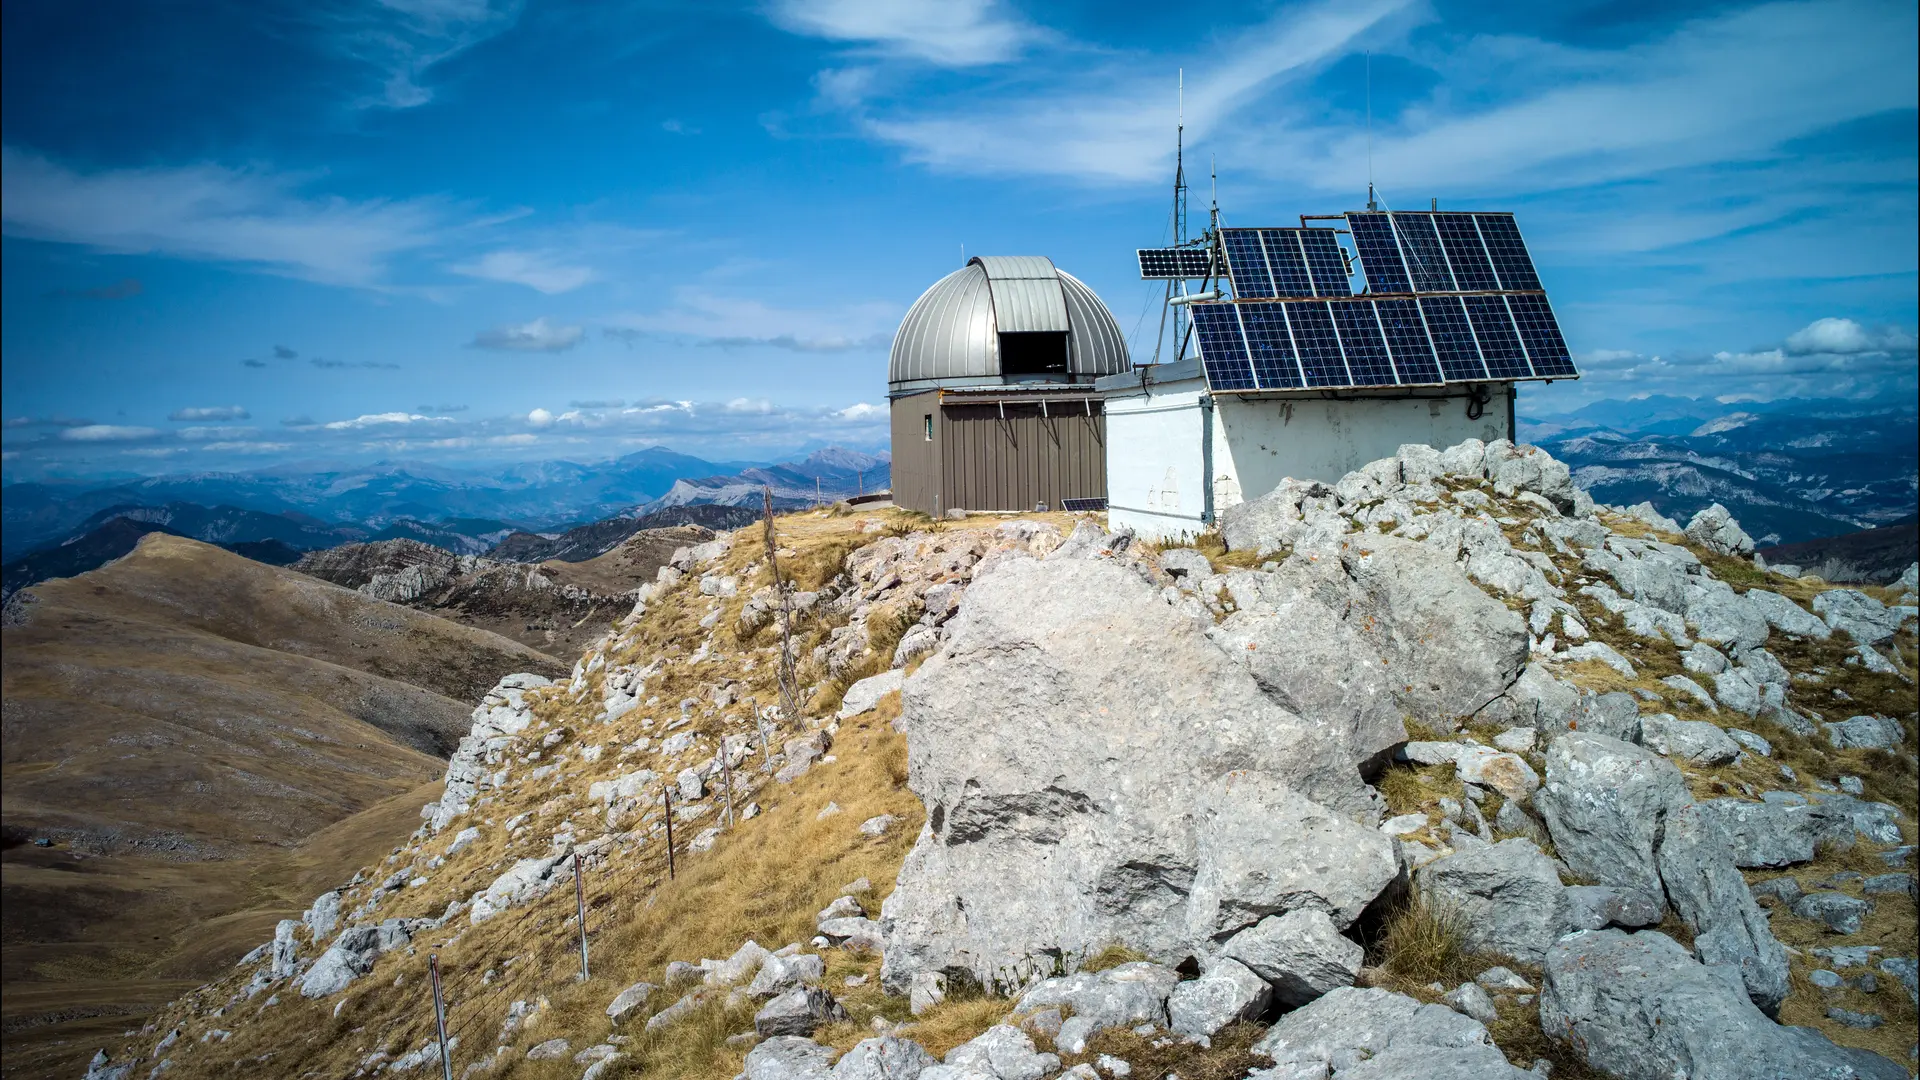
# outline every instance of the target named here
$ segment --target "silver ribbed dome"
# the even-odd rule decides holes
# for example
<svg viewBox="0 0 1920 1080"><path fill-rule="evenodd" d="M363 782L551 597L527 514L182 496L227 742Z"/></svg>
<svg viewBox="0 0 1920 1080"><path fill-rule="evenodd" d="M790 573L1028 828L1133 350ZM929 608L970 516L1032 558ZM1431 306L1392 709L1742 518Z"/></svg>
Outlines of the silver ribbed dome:
<svg viewBox="0 0 1920 1080"><path fill-rule="evenodd" d="M889 385L896 391L942 386L987 385L1009 381L1002 375L999 333L1065 333L1069 358L1066 374L1014 376L1012 381L1090 382L1096 377L1128 371L1131 365L1124 339L1114 317L1090 288L1043 257L978 257L930 287L909 310L894 338L889 363Z"/></svg>

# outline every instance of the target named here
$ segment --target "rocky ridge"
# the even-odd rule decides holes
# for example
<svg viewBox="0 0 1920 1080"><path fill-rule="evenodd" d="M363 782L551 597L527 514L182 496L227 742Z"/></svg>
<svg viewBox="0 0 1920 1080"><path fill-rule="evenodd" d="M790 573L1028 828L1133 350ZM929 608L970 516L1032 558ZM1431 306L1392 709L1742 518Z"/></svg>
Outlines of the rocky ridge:
<svg viewBox="0 0 1920 1080"><path fill-rule="evenodd" d="M1737 521L1713 507L1682 528L1649 508L1594 508L1561 464L1534 448L1470 443L1444 451L1411 446L1332 485L1290 482L1225 514L1213 554L1033 519L924 528L819 515L781 523L808 691L805 718L782 715L770 682L780 603L753 530L681 551L563 684L515 675L487 696L414 840L294 921L231 978L187 998L95 1073L164 1060L197 1073L262 1050L210 1034L228 1009L259 1019L309 998L339 1038L364 1045L346 1075L439 1065L397 997L422 948L502 950L580 869L621 904L676 902L654 868L674 819L683 878L745 856L776 821L796 846L832 834L834 850L894 860L880 886L812 881L807 909L754 933L804 931L778 950L733 936L722 960L651 959L563 992L560 972L485 968L513 990L455 1060L462 1074L534 1075L570 1057L584 1076L741 1073L750 1080L858 1076L1025 1079L1163 1076L1173 1056L1263 1079L1544 1075L1555 1065L1613 1076L1906 1076L1909 1069L1851 1044L1863 1039L1912 1061L1913 601L1764 573ZM1395 929L1420 911L1448 913L1471 975L1425 984L1396 953ZM913 803L861 819L872 790L835 780L898 750ZM668 1053L701 1018L748 1027L687 1062Z"/></svg>

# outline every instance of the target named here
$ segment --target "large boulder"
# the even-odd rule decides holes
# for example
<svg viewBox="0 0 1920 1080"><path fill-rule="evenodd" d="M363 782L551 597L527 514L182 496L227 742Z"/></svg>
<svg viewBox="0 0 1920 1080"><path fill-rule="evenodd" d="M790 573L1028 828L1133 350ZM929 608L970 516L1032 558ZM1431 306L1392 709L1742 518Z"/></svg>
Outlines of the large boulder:
<svg viewBox="0 0 1920 1080"><path fill-rule="evenodd" d="M1305 515L1318 510L1324 512L1332 509L1336 501L1333 490L1323 483L1286 478L1274 490L1256 498L1224 508L1219 515L1222 539L1230 551L1252 551L1265 556L1289 546Z"/></svg>
<svg viewBox="0 0 1920 1080"><path fill-rule="evenodd" d="M927 823L883 909L886 985L904 992L916 972L967 973L987 984L1017 985L1114 942L1170 962L1209 952L1210 944L1275 913L1316 906L1347 926L1400 872L1391 841L1362 823L1377 816L1376 798L1361 780L1353 750L1344 736L1286 710L1132 567L1097 556L1045 561L1009 556L979 572L942 651L905 682L899 728L909 740L909 784L927 806Z"/></svg>
<svg viewBox="0 0 1920 1080"><path fill-rule="evenodd" d="M1080 1053L1087 1035L1109 1027L1131 1027L1139 1024L1166 1025L1168 999L1181 980L1177 970L1147 962L1133 962L1100 972L1082 972L1045 979L1026 990L1017 1001L1016 1012L1025 1013L1052 1008L1072 1012L1056 1037L1056 1044L1069 1053Z"/></svg>
<svg viewBox="0 0 1920 1080"><path fill-rule="evenodd" d="M936 1059L917 1042L897 1036L888 1035L867 1039L855 1045L833 1067L833 1080L915 1080L924 1070L937 1064Z"/></svg>
<svg viewBox="0 0 1920 1080"><path fill-rule="evenodd" d="M1834 630L1846 632L1856 642L1866 645L1875 644L1897 633L1903 621L1912 618L1911 609L1889 608L1876 599L1854 589L1834 589L1818 594L1812 601L1813 610Z"/></svg>
<svg viewBox="0 0 1920 1080"><path fill-rule="evenodd" d="M1600 883L1635 892L1650 903L1663 904L1663 891L1654 852L1669 814L1692 801L1683 777L1671 760L1620 740L1574 730L1556 738L1546 754L1546 779L1533 798L1558 852L1571 869Z"/></svg>
<svg viewBox="0 0 1920 1080"><path fill-rule="evenodd" d="M1870 1052L1835 1046L1813 1029L1779 1026L1752 1003L1737 969L1701 965L1673 940L1650 930L1631 935L1611 929L1573 934L1547 951L1540 1005L1541 1026L1548 1035L1571 1044L1594 1067L1623 1080L1883 1080L1907 1077L1903 1068Z"/></svg>
<svg viewBox="0 0 1920 1080"><path fill-rule="evenodd" d="M1227 941L1222 951L1225 956L1238 961L1273 986L1275 998L1284 1006L1300 1006L1334 989L1352 985L1362 965L1365 951L1359 944L1340 934L1324 911L1303 909L1265 919Z"/></svg>
<svg viewBox="0 0 1920 1080"><path fill-rule="evenodd" d="M1735 798L1719 798L1698 803L1699 811L1713 818L1725 842L1734 865L1743 868L1776 868L1811 861L1825 824L1814 806L1802 802L1797 804L1749 801Z"/></svg>
<svg viewBox="0 0 1920 1080"><path fill-rule="evenodd" d="M764 1039L756 1044L746 1055L743 1071L746 1080L826 1080L833 1075L834 1049L803 1037L787 1035Z"/></svg>
<svg viewBox="0 0 1920 1080"><path fill-rule="evenodd" d="M1755 546L1753 538L1744 531L1737 521L1725 507L1716 502L1695 514L1684 530L1686 536L1707 549L1721 555L1743 557L1752 556Z"/></svg>
<svg viewBox="0 0 1920 1080"><path fill-rule="evenodd" d="M1449 908L1464 916L1465 944L1472 949L1502 955L1529 963L1538 963L1550 946L1573 926L1569 901L1555 865L1531 840L1515 838L1490 845L1476 845L1423 866L1415 875L1416 884L1430 903Z"/></svg>
<svg viewBox="0 0 1920 1080"><path fill-rule="evenodd" d="M1679 808L1669 814L1658 854L1659 869L1670 903L1695 935L1694 950L1703 963L1737 968L1752 999L1766 1014L1776 1015L1787 992L1788 966L1785 950L1770 932L1766 915L1755 902L1744 878L1735 867L1731 850L1718 824L1718 816L1696 804Z"/></svg>
<svg viewBox="0 0 1920 1080"><path fill-rule="evenodd" d="M1251 1050L1274 1061L1278 1070L1291 1065L1302 1066L1337 1069L1339 1077L1359 1076L1429 1080L1526 1080L1534 1075L1513 1067L1493 1043L1483 1023L1441 1005L1426 1005L1410 997L1382 989L1348 988L1337 989L1280 1019Z"/></svg>
<svg viewBox="0 0 1920 1080"><path fill-rule="evenodd" d="M1199 978L1181 983L1170 993L1167 1004L1170 1029L1180 1034L1196 1036L1211 1036L1230 1023L1243 1020L1257 1020L1265 1013L1273 992L1266 981L1236 960L1223 957L1216 960Z"/></svg>

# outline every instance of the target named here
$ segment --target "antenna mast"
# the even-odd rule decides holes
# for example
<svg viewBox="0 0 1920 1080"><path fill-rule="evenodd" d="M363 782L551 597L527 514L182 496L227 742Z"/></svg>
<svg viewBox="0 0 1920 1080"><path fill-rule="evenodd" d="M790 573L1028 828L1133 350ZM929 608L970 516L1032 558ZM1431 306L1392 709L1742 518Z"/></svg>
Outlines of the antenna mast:
<svg viewBox="0 0 1920 1080"><path fill-rule="evenodd" d="M1368 199L1367 206L1370 211L1378 209L1375 191L1373 168L1373 147L1371 133L1371 51L1366 53L1366 89L1365 93L1366 111L1366 139L1368 182Z"/></svg>

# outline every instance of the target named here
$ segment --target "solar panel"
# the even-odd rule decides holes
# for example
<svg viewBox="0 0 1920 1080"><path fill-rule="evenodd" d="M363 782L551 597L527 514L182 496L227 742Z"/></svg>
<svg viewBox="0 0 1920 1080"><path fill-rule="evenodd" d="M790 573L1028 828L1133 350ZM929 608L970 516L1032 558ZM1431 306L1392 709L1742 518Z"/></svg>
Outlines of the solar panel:
<svg viewBox="0 0 1920 1080"><path fill-rule="evenodd" d="M1511 214L1474 214L1475 220L1500 282L1500 287L1507 290L1538 291L1543 289L1526 248Z"/></svg>
<svg viewBox="0 0 1920 1080"><path fill-rule="evenodd" d="M1329 306L1341 343L1352 382L1356 385L1393 385L1396 381L1395 371L1387 352L1384 338L1371 300L1332 300Z"/></svg>
<svg viewBox="0 0 1920 1080"><path fill-rule="evenodd" d="M1574 377L1578 374L1546 297L1533 295L1513 295L1505 298L1512 312L1520 338L1529 355L1535 375L1541 377Z"/></svg>
<svg viewBox="0 0 1920 1080"><path fill-rule="evenodd" d="M1199 248L1137 249L1142 279L1175 280L1205 278L1215 274L1211 246Z"/></svg>
<svg viewBox="0 0 1920 1080"><path fill-rule="evenodd" d="M1065 498L1061 500L1062 510L1070 512L1091 512L1104 511L1108 509L1108 500L1104 497L1096 498Z"/></svg>
<svg viewBox="0 0 1920 1080"><path fill-rule="evenodd" d="M1275 286L1269 274L1259 230L1251 229L1222 229L1221 234L1227 261L1228 272L1235 296L1239 298L1263 298L1276 296Z"/></svg>
<svg viewBox="0 0 1920 1080"><path fill-rule="evenodd" d="M1456 290L1443 250L1430 215L1414 214L1392 214L1392 220L1401 244L1402 252L1416 292L1448 292Z"/></svg>
<svg viewBox="0 0 1920 1080"><path fill-rule="evenodd" d="M1304 252L1313 287L1311 295L1324 297L1343 297L1353 295L1344 259L1332 230L1315 228L1295 230Z"/></svg>
<svg viewBox="0 0 1920 1080"><path fill-rule="evenodd" d="M1404 300L1378 300L1373 303L1401 385L1439 384L1443 381L1426 327L1416 301Z"/></svg>
<svg viewBox="0 0 1920 1080"><path fill-rule="evenodd" d="M1208 387L1214 390L1250 390L1258 388L1249 358L1246 341L1241 332L1236 304L1203 304L1189 307Z"/></svg>
<svg viewBox="0 0 1920 1080"><path fill-rule="evenodd" d="M1353 385L1327 305L1322 302L1288 304L1286 312L1307 387L1336 387Z"/></svg>
<svg viewBox="0 0 1920 1080"><path fill-rule="evenodd" d="M1448 381L1486 380L1488 376L1459 297L1421 297L1418 302L1444 378Z"/></svg>
<svg viewBox="0 0 1920 1080"><path fill-rule="evenodd" d="M1259 229L1276 296L1316 296L1312 279L1297 234L1300 230L1284 229Z"/></svg>
<svg viewBox="0 0 1920 1080"><path fill-rule="evenodd" d="M1303 381L1284 310L1285 305L1275 303L1237 304L1255 379L1259 389L1301 388Z"/></svg>
<svg viewBox="0 0 1920 1080"><path fill-rule="evenodd" d="M1386 213L1354 213L1346 215L1361 268L1369 290L1374 293L1409 293L1413 291L1390 221Z"/></svg>
<svg viewBox="0 0 1920 1080"><path fill-rule="evenodd" d="M1494 378L1531 378L1533 374L1503 296L1467 296L1462 298L1489 375Z"/></svg>
<svg viewBox="0 0 1920 1080"><path fill-rule="evenodd" d="M1460 213L1439 213L1432 216L1458 288L1464 291L1496 290L1500 287L1472 215Z"/></svg>

